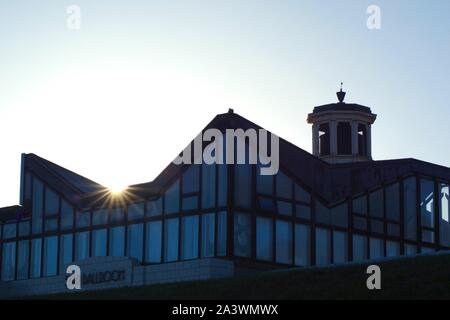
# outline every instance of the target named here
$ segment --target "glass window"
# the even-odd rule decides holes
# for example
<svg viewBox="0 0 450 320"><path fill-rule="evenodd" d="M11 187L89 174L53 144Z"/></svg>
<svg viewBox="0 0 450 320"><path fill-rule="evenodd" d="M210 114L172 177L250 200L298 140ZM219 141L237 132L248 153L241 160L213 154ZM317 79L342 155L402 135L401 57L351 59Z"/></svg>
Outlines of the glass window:
<svg viewBox="0 0 450 320"><path fill-rule="evenodd" d="M226 206L228 202L227 199L227 165L225 164L220 164L222 165L217 165L219 177L218 192L218 206Z"/></svg>
<svg viewBox="0 0 450 320"><path fill-rule="evenodd" d="M270 198L259 196L258 199L259 208L262 210L272 212L276 211L275 210L275 203L273 199L271 198Z"/></svg>
<svg viewBox="0 0 450 320"><path fill-rule="evenodd" d="M181 259L185 260L188 259L193 259L198 257L198 246L199 224L199 219L198 214L194 216L187 216L182 218L182 225L181 234L182 238L181 255Z"/></svg>
<svg viewBox="0 0 450 320"><path fill-rule="evenodd" d="M348 261L348 238L347 233L339 231L333 231L333 257L334 263L343 263Z"/></svg>
<svg viewBox="0 0 450 320"><path fill-rule="evenodd" d="M331 209L331 216L332 224L336 226L345 227L349 226L348 225L348 207L347 202L345 202Z"/></svg>
<svg viewBox="0 0 450 320"><path fill-rule="evenodd" d="M169 262L178 260L178 253L179 231L179 218L169 219L165 220L164 227L164 258L165 262Z"/></svg>
<svg viewBox="0 0 450 320"><path fill-rule="evenodd" d="M89 227L90 225L90 212L88 211L80 212L82 211L77 211L76 216L76 227L78 228L82 228Z"/></svg>
<svg viewBox="0 0 450 320"><path fill-rule="evenodd" d="M32 228L33 234L37 234L42 232L42 228L43 204L43 184L37 178L33 178L33 191L32 214Z"/></svg>
<svg viewBox="0 0 450 320"><path fill-rule="evenodd" d="M404 190L404 222L405 238L411 240L417 240L417 227L416 194L416 181L415 177L411 177L404 180L403 186Z"/></svg>
<svg viewBox="0 0 450 320"><path fill-rule="evenodd" d="M216 164L202 164L202 208L213 208L215 205L216 183Z"/></svg>
<svg viewBox="0 0 450 320"><path fill-rule="evenodd" d="M128 220L130 221L134 221L139 220L144 218L144 203L136 203L128 206Z"/></svg>
<svg viewBox="0 0 450 320"><path fill-rule="evenodd" d="M241 213L236 212L234 216L234 255L238 256L247 257L251 257L251 220L249 214Z"/></svg>
<svg viewBox="0 0 450 320"><path fill-rule="evenodd" d="M310 220L311 218L311 210L309 206L305 205L296 205L296 216L299 218Z"/></svg>
<svg viewBox="0 0 450 320"><path fill-rule="evenodd" d="M157 216L161 215L162 211L162 197L158 198L158 199L150 201L147 202L147 212L146 214L148 217Z"/></svg>
<svg viewBox="0 0 450 320"><path fill-rule="evenodd" d="M201 253L202 257L210 257L214 256L214 249L215 227L215 213L207 214L202 215L202 221L201 226L202 230L201 241L202 241L201 246Z"/></svg>
<svg viewBox="0 0 450 320"><path fill-rule="evenodd" d="M31 192L32 178L29 172L26 172L25 176L24 199L26 200L30 200L31 198Z"/></svg>
<svg viewBox="0 0 450 320"><path fill-rule="evenodd" d="M57 236L50 236L52 237L48 237L44 238L44 240L43 273L44 276L55 276L57 273L57 258L58 244L58 240Z"/></svg>
<svg viewBox="0 0 450 320"><path fill-rule="evenodd" d="M395 257L400 256L400 246L398 242L390 241L386 241L386 256L389 257Z"/></svg>
<svg viewBox="0 0 450 320"><path fill-rule="evenodd" d="M61 201L61 230L69 230L73 228L73 217L74 219L73 212L73 207L63 199Z"/></svg>
<svg viewBox="0 0 450 320"><path fill-rule="evenodd" d="M252 174L251 173L251 169L250 165L246 164L236 164L235 167L235 205L238 207L250 208L251 204L251 182L252 182L251 178Z"/></svg>
<svg viewBox="0 0 450 320"><path fill-rule="evenodd" d="M383 239L374 238L370 238L369 240L370 250L370 259L379 259L384 257L384 243Z"/></svg>
<svg viewBox="0 0 450 320"><path fill-rule="evenodd" d="M278 214L285 215L289 216L292 215L292 205L290 202L282 201L278 200L277 203L278 210Z"/></svg>
<svg viewBox="0 0 450 320"><path fill-rule="evenodd" d="M41 257L42 239L33 239L31 243L31 254L30 277L35 278L37 278L41 276Z"/></svg>
<svg viewBox="0 0 450 320"><path fill-rule="evenodd" d="M29 240L23 240L18 242L18 256L17 279L27 279L28 277L28 268L29 246Z"/></svg>
<svg viewBox="0 0 450 320"><path fill-rule="evenodd" d="M101 229L97 230L93 230L92 233L92 255L95 257L99 257L108 255L107 254L107 230L105 229Z"/></svg>
<svg viewBox="0 0 450 320"><path fill-rule="evenodd" d="M395 236L395 237L399 237L400 235L400 226L397 224L392 223L388 223L387 226L387 231L388 235Z"/></svg>
<svg viewBox="0 0 450 320"><path fill-rule="evenodd" d="M182 207L184 211L198 209L198 203L199 201L198 196L190 196L188 197L183 197L182 202Z"/></svg>
<svg viewBox="0 0 450 320"><path fill-rule="evenodd" d="M426 254L430 254L435 253L435 249L433 248L426 247L422 247L421 249L421 253Z"/></svg>
<svg viewBox="0 0 450 320"><path fill-rule="evenodd" d="M424 179L420 180L421 185L420 189L421 197L420 201L421 215L421 222L422 226L427 227L434 228L434 182L430 180Z"/></svg>
<svg viewBox="0 0 450 320"><path fill-rule="evenodd" d="M319 201L315 201L316 205L316 220L318 223L331 224L331 217L330 210L320 202Z"/></svg>
<svg viewBox="0 0 450 320"><path fill-rule="evenodd" d="M440 184L439 202L439 206L440 214L439 212L440 222L440 244L446 246L450 246L450 200L449 185L444 184Z"/></svg>
<svg viewBox="0 0 450 320"><path fill-rule="evenodd" d="M110 229L109 250L109 255L112 256L124 256L125 254L125 227L123 226L117 226L119 227L114 227Z"/></svg>
<svg viewBox="0 0 450 320"><path fill-rule="evenodd" d="M175 213L179 212L179 191L180 187L179 186L180 184L178 179L166 192L165 195L165 213Z"/></svg>
<svg viewBox="0 0 450 320"><path fill-rule="evenodd" d="M370 216L375 217L382 218L384 217L384 213L383 206L384 206L383 201L383 189L380 189L376 191L371 193L370 194L369 202L370 204Z"/></svg>
<svg viewBox="0 0 450 320"><path fill-rule="evenodd" d="M84 260L85 259L89 257L89 233L87 230L86 232L82 232L76 233L76 261Z"/></svg>
<svg viewBox="0 0 450 320"><path fill-rule="evenodd" d="M258 260L273 261L273 226L272 219L268 218L256 217L256 257Z"/></svg>
<svg viewBox="0 0 450 320"><path fill-rule="evenodd" d="M61 273L65 274L66 268L73 260L72 256L73 250L73 235L71 234L65 234L60 236L60 263Z"/></svg>
<svg viewBox="0 0 450 320"><path fill-rule="evenodd" d="M434 240L435 235L434 231L428 230L423 229L422 232L422 240L423 242L434 243L435 238Z"/></svg>
<svg viewBox="0 0 450 320"><path fill-rule="evenodd" d="M16 237L17 228L17 224L15 223L9 223L3 225L3 239L11 239Z"/></svg>
<svg viewBox="0 0 450 320"><path fill-rule="evenodd" d="M367 231L367 219L365 218L354 216L353 219L353 228L357 230Z"/></svg>
<svg viewBox="0 0 450 320"><path fill-rule="evenodd" d="M227 214L224 210L224 212L220 212L217 214L218 224L217 228L218 232L217 237L217 256L224 256L226 255L227 243Z"/></svg>
<svg viewBox="0 0 450 320"><path fill-rule="evenodd" d="M353 236L353 261L356 262L363 261L367 259L367 237L361 235L355 234Z"/></svg>
<svg viewBox="0 0 450 320"><path fill-rule="evenodd" d="M162 222L160 221L147 222L146 241L146 262L151 263L161 263L161 253L162 231Z"/></svg>
<svg viewBox="0 0 450 320"><path fill-rule="evenodd" d="M400 184L396 183L392 185L387 187L386 188L386 215L387 219L397 221L399 221L400 215L400 202L399 189L399 185Z"/></svg>
<svg viewBox="0 0 450 320"><path fill-rule="evenodd" d="M259 170L263 167L259 164L258 163L256 174L257 181L256 184L257 192L260 193L268 195L273 195L273 175L261 175Z"/></svg>
<svg viewBox="0 0 450 320"><path fill-rule="evenodd" d="M286 221L278 220L276 222L276 262L279 263L292 264L293 257L292 256L293 252L292 250L293 246L292 227L292 223Z"/></svg>
<svg viewBox="0 0 450 320"><path fill-rule="evenodd" d="M276 176L276 193L278 197L281 197L291 199L293 198L292 192L293 192L293 184L292 180L285 175L282 171L279 171L277 175Z"/></svg>
<svg viewBox="0 0 450 320"><path fill-rule="evenodd" d="M117 224L121 224L125 222L125 213L123 208L113 208L111 211L111 215L110 219L111 223Z"/></svg>
<svg viewBox="0 0 450 320"><path fill-rule="evenodd" d="M101 209L93 212L92 220L93 225L104 225L108 224L108 210L106 209Z"/></svg>
<svg viewBox="0 0 450 320"><path fill-rule="evenodd" d="M367 215L367 198L366 196L362 196L353 200L352 206L353 208L353 212L362 215Z"/></svg>
<svg viewBox="0 0 450 320"><path fill-rule="evenodd" d="M310 227L306 225L300 224L296 224L295 227L295 264L298 266L310 266L310 248L311 242Z"/></svg>
<svg viewBox="0 0 450 320"><path fill-rule="evenodd" d="M127 235L128 239L127 244L128 248L127 249L127 256L134 258L141 262L143 261L143 229L144 225L142 223L138 224L128 225L128 231Z"/></svg>
<svg viewBox="0 0 450 320"><path fill-rule="evenodd" d="M193 164L189 166L189 168L184 172L183 177L183 194L197 192L199 192L199 175L200 169L199 171L200 166L196 164Z"/></svg>
<svg viewBox="0 0 450 320"><path fill-rule="evenodd" d="M309 193L301 187L299 185L295 184L295 200L305 202L310 202L310 193Z"/></svg>
<svg viewBox="0 0 450 320"><path fill-rule="evenodd" d="M330 264L331 262L331 238L330 229L316 228L316 265L320 266Z"/></svg>
<svg viewBox="0 0 450 320"><path fill-rule="evenodd" d="M19 233L19 237L28 236L30 232L30 222L28 219L27 221L23 221L18 224L19 228L18 233Z"/></svg>
<svg viewBox="0 0 450 320"><path fill-rule="evenodd" d="M56 231L58 227L58 218L46 218L45 223L45 231L47 232L52 231Z"/></svg>
<svg viewBox="0 0 450 320"><path fill-rule="evenodd" d="M417 247L414 245L409 244L405 244L404 248L405 250L405 255L409 256L414 255L418 254L417 253Z"/></svg>
<svg viewBox="0 0 450 320"><path fill-rule="evenodd" d="M2 264L1 275L2 281L5 281L14 280L15 276L15 272L16 260L15 261L16 253L16 242L5 242L7 243L3 243L2 258Z"/></svg>
<svg viewBox="0 0 450 320"><path fill-rule="evenodd" d="M45 192L45 215L48 216L54 215L58 214L59 210L59 198L57 194L52 190L50 188L46 187Z"/></svg>
<svg viewBox="0 0 450 320"><path fill-rule="evenodd" d="M384 223L383 221L375 220L372 219L370 222L371 225L370 226L371 232L374 233L383 234L384 232Z"/></svg>

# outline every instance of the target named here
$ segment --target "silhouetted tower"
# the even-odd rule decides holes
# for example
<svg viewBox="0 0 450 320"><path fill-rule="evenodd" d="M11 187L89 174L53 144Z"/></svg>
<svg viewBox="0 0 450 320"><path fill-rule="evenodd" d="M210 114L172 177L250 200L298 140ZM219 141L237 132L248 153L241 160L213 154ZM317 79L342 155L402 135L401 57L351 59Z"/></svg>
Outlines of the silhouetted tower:
<svg viewBox="0 0 450 320"><path fill-rule="evenodd" d="M312 133L313 155L314 155L330 163L342 163L372 160L371 149L371 126L374 122L376 118L376 114L371 113L371 108L357 104L349 104L344 102L346 92L342 91L342 81L340 91L336 93L339 102L315 107L312 113L308 114L307 122L312 124Z"/></svg>

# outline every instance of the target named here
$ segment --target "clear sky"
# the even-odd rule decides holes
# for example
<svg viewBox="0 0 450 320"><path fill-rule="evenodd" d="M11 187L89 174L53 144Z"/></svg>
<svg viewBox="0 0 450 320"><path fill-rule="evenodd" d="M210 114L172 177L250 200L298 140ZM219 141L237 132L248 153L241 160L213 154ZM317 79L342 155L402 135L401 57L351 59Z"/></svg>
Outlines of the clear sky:
<svg viewBox="0 0 450 320"><path fill-rule="evenodd" d="M226 112L229 108L306 150L311 151L311 128L305 121L314 106L336 101L335 93L343 80L348 101L370 106L378 116L372 130L373 155L376 160L412 157L450 167L450 0L400 0L392 1L266 0L148 0L144 1L82 0L65 1L59 0L0 0L0 206L17 204L19 196L20 153L34 153L109 187L151 181L216 114ZM381 30L369 30L366 25L368 5L378 5L381 10ZM81 10L80 30L67 28L68 5L78 5Z"/></svg>

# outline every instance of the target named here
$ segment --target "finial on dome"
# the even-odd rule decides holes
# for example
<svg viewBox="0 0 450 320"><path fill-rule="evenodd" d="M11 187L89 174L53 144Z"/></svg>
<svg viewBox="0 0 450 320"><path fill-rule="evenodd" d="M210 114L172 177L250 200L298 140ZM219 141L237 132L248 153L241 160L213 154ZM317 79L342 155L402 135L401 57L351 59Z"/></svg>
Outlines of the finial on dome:
<svg viewBox="0 0 450 320"><path fill-rule="evenodd" d="M347 92L342 91L343 82L341 82L341 86L340 91L336 93L339 101L339 103L343 103L346 93Z"/></svg>

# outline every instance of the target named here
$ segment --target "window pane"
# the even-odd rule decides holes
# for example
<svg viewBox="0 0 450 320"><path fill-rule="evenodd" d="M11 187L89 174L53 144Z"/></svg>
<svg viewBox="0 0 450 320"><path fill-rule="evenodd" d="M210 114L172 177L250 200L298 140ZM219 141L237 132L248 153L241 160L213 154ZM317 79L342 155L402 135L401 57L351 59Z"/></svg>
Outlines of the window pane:
<svg viewBox="0 0 450 320"><path fill-rule="evenodd" d="M16 247L16 243L14 242L6 242L8 243L3 243L2 258L2 278L1 276L3 282L4 281L14 280L15 276L15 261Z"/></svg>
<svg viewBox="0 0 450 320"><path fill-rule="evenodd" d="M435 236L434 231L428 230L422 230L422 240L423 242L434 243L434 238Z"/></svg>
<svg viewBox="0 0 450 320"><path fill-rule="evenodd" d="M370 221L371 225L370 228L372 233L384 234L384 225L383 221L376 220L372 220Z"/></svg>
<svg viewBox="0 0 450 320"><path fill-rule="evenodd" d="M384 212L383 207L383 189L381 189L371 193L369 198L370 204L370 216L375 217L383 218L384 214L382 213Z"/></svg>
<svg viewBox="0 0 450 320"><path fill-rule="evenodd" d="M290 202L282 201L279 200L278 202L277 200L278 214L285 215L289 216L292 215L292 205Z"/></svg>
<svg viewBox="0 0 450 320"><path fill-rule="evenodd" d="M89 232L85 231L87 232L81 232L76 234L76 261L84 260L85 259L89 257Z"/></svg>
<svg viewBox="0 0 450 320"><path fill-rule="evenodd" d="M109 255L112 256L124 256L125 254L125 227L121 226L117 227L115 227L110 229L109 250Z"/></svg>
<svg viewBox="0 0 450 320"><path fill-rule="evenodd" d="M352 207L353 205L353 212L359 214L363 215L367 215L367 198L366 196L362 196L353 200Z"/></svg>
<svg viewBox="0 0 450 320"><path fill-rule="evenodd" d="M90 223L90 212L88 211L83 212L79 211L77 211L76 216L76 227L78 228L82 228L89 227Z"/></svg>
<svg viewBox="0 0 450 320"><path fill-rule="evenodd" d="M305 202L310 202L310 194L305 190L301 187L296 184L295 185L295 200Z"/></svg>
<svg viewBox="0 0 450 320"><path fill-rule="evenodd" d="M295 227L295 264L298 266L310 266L310 245L311 245L310 227L302 224L296 224Z"/></svg>
<svg viewBox="0 0 450 320"><path fill-rule="evenodd" d="M58 226L58 219L56 218L46 218L45 223L45 231L47 232L52 231L56 231Z"/></svg>
<svg viewBox="0 0 450 320"><path fill-rule="evenodd" d="M111 211L111 215L110 219L111 223L118 224L123 224L125 221L125 213L123 208L113 208Z"/></svg>
<svg viewBox="0 0 450 320"><path fill-rule="evenodd" d="M179 186L180 184L178 179L166 192L165 195L165 213L175 213L179 212Z"/></svg>
<svg viewBox="0 0 450 320"><path fill-rule="evenodd" d="M363 261L367 259L367 237L361 235L355 234L353 236L353 261L356 262Z"/></svg>
<svg viewBox="0 0 450 320"><path fill-rule="evenodd" d="M52 190L50 188L46 187L45 192L45 215L47 216L54 215L58 214L59 208L59 198L57 194Z"/></svg>
<svg viewBox="0 0 450 320"><path fill-rule="evenodd" d="M234 255L239 256L246 257L250 257L251 253L251 220L249 214L239 213L235 213L234 220Z"/></svg>
<svg viewBox="0 0 450 320"><path fill-rule="evenodd" d="M182 240L181 255L181 259L185 260L186 259L193 259L198 257L198 241L199 223L199 219L198 215L192 216L183 217L182 222L182 228L181 232Z"/></svg>
<svg viewBox="0 0 450 320"><path fill-rule="evenodd" d="M388 241L386 243L386 256L389 257L393 257L400 256L400 246L398 242Z"/></svg>
<svg viewBox="0 0 450 320"><path fill-rule="evenodd" d="M258 164L257 167L257 171L256 176L257 180L256 184L257 192L260 193L268 195L273 195L273 175L261 175L259 170L263 167L262 166Z"/></svg>
<svg viewBox="0 0 450 320"><path fill-rule="evenodd" d="M68 230L72 229L73 225L73 207L63 199L61 201L61 230Z"/></svg>
<svg viewBox="0 0 450 320"><path fill-rule="evenodd" d="M107 230L105 229L101 229L99 230L93 230L92 233L92 253L94 257L105 256L107 255Z"/></svg>
<svg viewBox="0 0 450 320"><path fill-rule="evenodd" d="M202 215L202 225L201 223L202 233L201 237L202 241L201 248L202 257L210 257L214 256L214 246L215 224L215 213L207 214Z"/></svg>
<svg viewBox="0 0 450 320"><path fill-rule="evenodd" d="M224 256L226 255L227 243L227 213L225 212L219 212L217 215L218 220L218 224L217 231L218 229L217 240L217 256Z"/></svg>
<svg viewBox="0 0 450 320"><path fill-rule="evenodd" d="M28 236L30 232L30 221L23 221L19 223L19 227L18 234L19 232L19 237L24 236Z"/></svg>
<svg viewBox="0 0 450 320"><path fill-rule="evenodd" d="M405 233L405 238L411 240L417 240L417 222L416 199L416 180L414 176L409 178L405 179L403 184L404 188L404 211L405 219L404 223Z"/></svg>
<svg viewBox="0 0 450 320"><path fill-rule="evenodd" d="M134 224L128 226L128 236L127 234L128 240L127 245L128 247L127 256L137 259L140 262L144 261L143 260L143 224Z"/></svg>
<svg viewBox="0 0 450 320"><path fill-rule="evenodd" d="M92 220L93 225L106 225L108 222L108 210L106 209L101 209L93 212L93 218L92 216L93 222Z"/></svg>
<svg viewBox="0 0 450 320"><path fill-rule="evenodd" d="M358 217L354 216L353 219L353 225L354 229L359 230L366 231L367 229L367 220L366 218Z"/></svg>
<svg viewBox="0 0 450 320"><path fill-rule="evenodd" d="M258 204L260 209L266 211L271 212L275 212L275 203L273 199L260 196L258 198Z"/></svg>
<svg viewBox="0 0 450 320"><path fill-rule="evenodd" d="M382 239L374 238L370 238L370 259L379 259L384 257L384 243Z"/></svg>
<svg viewBox="0 0 450 320"><path fill-rule="evenodd" d="M444 184L440 184L439 204L440 214L439 212L440 222L440 239L441 245L450 246L450 200L449 185Z"/></svg>
<svg viewBox="0 0 450 320"><path fill-rule="evenodd" d="M256 217L256 256L258 260L262 260L271 261L273 260L273 226L272 219L268 218Z"/></svg>
<svg viewBox="0 0 450 320"><path fill-rule="evenodd" d="M203 164L202 167L202 208L211 208L215 206L216 182L216 164Z"/></svg>
<svg viewBox="0 0 450 320"><path fill-rule="evenodd" d="M15 223L10 223L8 224L4 224L3 227L3 239L11 239L16 237L17 228L17 224Z"/></svg>
<svg viewBox="0 0 450 320"><path fill-rule="evenodd" d="M327 224L331 224L331 211L319 201L315 201L316 205L316 218L317 222Z"/></svg>
<svg viewBox="0 0 450 320"><path fill-rule="evenodd" d="M399 237L400 235L400 226L398 224L388 223L387 225L387 229L388 235L395 236L395 237Z"/></svg>
<svg viewBox="0 0 450 320"><path fill-rule="evenodd" d="M27 279L28 277L28 268L29 246L29 241L27 240L23 240L18 242L18 256L17 279Z"/></svg>
<svg viewBox="0 0 450 320"><path fill-rule="evenodd" d="M30 273L30 277L35 278L40 277L41 275L41 257L42 239L34 239L32 240L31 249L31 260Z"/></svg>
<svg viewBox="0 0 450 320"><path fill-rule="evenodd" d="M400 203L399 192L399 184L397 183L390 186L386 187L386 215L387 219L397 221L399 221L400 213L400 208L399 201Z"/></svg>
<svg viewBox="0 0 450 320"><path fill-rule="evenodd" d="M179 221L178 217L173 219L166 219L164 226L164 258L165 262L169 262L178 260L178 252L179 230Z"/></svg>
<svg viewBox="0 0 450 320"><path fill-rule="evenodd" d="M331 239L330 230L321 228L316 228L316 265L320 266L330 264L331 262Z"/></svg>
<svg viewBox="0 0 450 320"><path fill-rule="evenodd" d="M292 264L292 253L293 255L292 248L293 242L292 233L292 223L280 220L276 220L276 262L279 263Z"/></svg>
<svg viewBox="0 0 450 320"><path fill-rule="evenodd" d="M73 260L72 256L73 250L73 235L71 234L65 234L60 237L60 263L61 273L65 274L66 268Z"/></svg>
<svg viewBox="0 0 450 320"><path fill-rule="evenodd" d="M199 171L200 165L194 164L193 164L189 166L189 168L184 172L183 177L183 194L197 192L199 192Z"/></svg>
<svg viewBox="0 0 450 320"><path fill-rule="evenodd" d="M296 205L296 216L300 218L310 220L311 216L311 210L309 206L303 205Z"/></svg>
<svg viewBox="0 0 450 320"><path fill-rule="evenodd" d="M333 255L334 263L343 263L348 261L348 240L347 233L339 231L333 231Z"/></svg>
<svg viewBox="0 0 450 320"><path fill-rule="evenodd" d="M219 177L218 192L218 206L226 206L228 201L227 200L227 171L227 165L225 164L220 164L222 165L217 165Z"/></svg>
<svg viewBox="0 0 450 320"><path fill-rule="evenodd" d="M151 263L161 263L161 259L162 225L162 221L155 221L147 223L146 242L146 262Z"/></svg>
<svg viewBox="0 0 450 320"><path fill-rule="evenodd" d="M430 180L421 179L421 189L420 187L421 193L420 205L421 211L421 222L422 226L427 227L434 228L434 182Z"/></svg>
<svg viewBox="0 0 450 320"><path fill-rule="evenodd" d="M414 255L418 254L417 253L417 247L414 245L409 244L405 244L405 255L409 256Z"/></svg>
<svg viewBox="0 0 450 320"><path fill-rule="evenodd" d="M292 184L293 184L292 180L285 175L282 171L279 171L277 175L276 176L276 193L278 197L289 198L287 199L292 199L293 195L292 194L293 188Z"/></svg>
<svg viewBox="0 0 450 320"><path fill-rule="evenodd" d="M53 237L48 237L44 238L44 246L43 269L43 275L46 276L55 276L57 273L57 251L58 245L57 236L51 236Z"/></svg>
<svg viewBox="0 0 450 320"><path fill-rule="evenodd" d="M184 211L198 209L198 196L191 196L189 197L184 197L182 201L182 207Z"/></svg>
<svg viewBox="0 0 450 320"><path fill-rule="evenodd" d="M42 227L43 205L43 184L37 178L33 178L33 193L32 216L32 228L33 234L41 233L42 231Z"/></svg>
<svg viewBox="0 0 450 320"><path fill-rule="evenodd" d="M349 226L348 225L348 207L347 202L345 202L331 209L331 216L332 224L336 226L345 227Z"/></svg>
<svg viewBox="0 0 450 320"><path fill-rule="evenodd" d="M156 200L150 201L147 202L147 216L151 217L153 216L157 216L161 215L162 211L162 197L161 197Z"/></svg>
<svg viewBox="0 0 450 320"><path fill-rule="evenodd" d="M134 221L145 218L144 217L144 203L136 203L128 206L128 220L130 221Z"/></svg>
<svg viewBox="0 0 450 320"><path fill-rule="evenodd" d="M251 173L251 169L250 165L246 164L236 164L235 167L235 205L238 207L250 208L251 204L251 178L252 174Z"/></svg>

